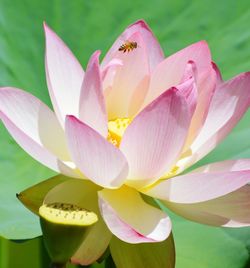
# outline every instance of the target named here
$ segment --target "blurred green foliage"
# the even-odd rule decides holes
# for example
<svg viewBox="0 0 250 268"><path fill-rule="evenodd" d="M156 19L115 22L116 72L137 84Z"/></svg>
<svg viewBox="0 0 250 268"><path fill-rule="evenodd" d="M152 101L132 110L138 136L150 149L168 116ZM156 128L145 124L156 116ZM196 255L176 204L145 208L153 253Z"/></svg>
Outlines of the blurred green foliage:
<svg viewBox="0 0 250 268"><path fill-rule="evenodd" d="M167 55L201 39L206 39L211 47L214 60L219 66L225 79L244 71L250 70L250 9L249 0L230 0L190 1L156 0L152 1L134 0L132 5L130 1L66 0L0 0L0 86L13 86L25 89L38 97L50 105L45 79L44 68L44 40L42 22L46 21L63 39L77 56L84 66L92 52L97 49L101 49L105 53L120 32L129 24L140 18L145 19L154 31ZM24 239L30 237L35 237L40 234L40 230L37 219L16 200L15 194L36 183L53 175L53 172L42 166L20 149L1 124L0 134L0 234L6 238ZM246 228L234 230L208 227L189 222L172 214L177 251L177 268L238 268L249 267L250 229ZM24 267L29 268L47 267L43 262L47 260L42 249L40 240L33 240L28 242L16 244L2 239L0 243L0 268ZM197 165L213 161L243 157L250 157L250 113L248 113L238 126L220 146Z"/></svg>

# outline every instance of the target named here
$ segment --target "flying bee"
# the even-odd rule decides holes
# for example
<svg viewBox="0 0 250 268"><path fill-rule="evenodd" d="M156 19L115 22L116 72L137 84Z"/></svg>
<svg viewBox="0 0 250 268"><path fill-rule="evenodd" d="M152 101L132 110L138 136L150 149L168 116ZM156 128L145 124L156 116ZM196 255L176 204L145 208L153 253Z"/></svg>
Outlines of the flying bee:
<svg viewBox="0 0 250 268"><path fill-rule="evenodd" d="M138 47L137 42L127 41L125 43L120 46L118 50L121 51L123 51L123 53L132 51L133 50L137 48Z"/></svg>

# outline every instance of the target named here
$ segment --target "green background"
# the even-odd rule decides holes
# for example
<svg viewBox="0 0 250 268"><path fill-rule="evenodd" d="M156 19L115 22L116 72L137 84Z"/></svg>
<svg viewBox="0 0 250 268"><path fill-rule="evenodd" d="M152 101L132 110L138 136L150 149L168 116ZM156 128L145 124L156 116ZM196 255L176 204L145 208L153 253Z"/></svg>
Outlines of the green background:
<svg viewBox="0 0 250 268"><path fill-rule="evenodd" d="M211 48L214 60L219 66L225 79L250 69L250 9L249 0L234 1L230 0L190 1L134 0L132 5L129 1L61 0L0 0L0 86L15 86L30 92L50 105L45 79L44 66L44 39L42 22L45 21L62 37L85 67L89 57L94 50L100 49L105 53L115 39L127 25L141 18L146 20L158 38L167 56L191 43L203 39L207 40ZM190 222L171 214L173 220L174 234L177 252L177 268L243 268L250 267L250 228L234 229L226 229L209 227ZM32 159L16 145L2 125L0 125L0 236L11 239L15 238L24 239L28 237L35 237L40 234L37 218L25 209L15 198L15 194L36 183L55 174ZM36 268L46 267L47 259L41 241L37 239L22 243L10 242L2 238L0 242L0 268L11 268L15 267ZM248 112L238 126L220 146L203 160L199 164L231 158L250 157L250 113Z"/></svg>

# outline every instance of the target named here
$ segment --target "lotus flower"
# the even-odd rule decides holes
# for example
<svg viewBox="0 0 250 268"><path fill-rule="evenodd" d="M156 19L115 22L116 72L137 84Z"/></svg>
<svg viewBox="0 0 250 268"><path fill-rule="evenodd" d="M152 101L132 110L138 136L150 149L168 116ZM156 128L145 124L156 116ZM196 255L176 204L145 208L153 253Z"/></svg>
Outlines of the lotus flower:
<svg viewBox="0 0 250 268"><path fill-rule="evenodd" d="M231 160L204 166L183 175L183 171L202 158L217 146L228 134L248 109L250 102L250 73L243 73L232 79L224 82L217 67L212 61L207 43L203 41L193 44L166 58L152 32L144 21L138 21L128 27L115 42L99 65L99 51L94 52L89 61L85 73L75 57L59 37L45 24L46 54L45 58L47 83L54 111L30 94L19 89L7 87L0 89L0 108L2 121L17 143L32 156L44 165L66 176L79 179L70 180L60 184L51 190L45 198L45 202L59 200L68 200L80 203L95 211L99 209L103 219L99 221L72 259L76 263L87 264L93 262L106 250L112 235L129 244L163 242L171 234L171 221L167 214L158 207L147 202L147 196L159 199L170 209L188 219L201 223L218 226L238 227L250 225L250 185L250 159ZM113 257L120 258L119 244L116 239L110 246ZM118 48L132 43L137 45L126 51ZM126 254L134 254L132 250L127 250Z"/></svg>

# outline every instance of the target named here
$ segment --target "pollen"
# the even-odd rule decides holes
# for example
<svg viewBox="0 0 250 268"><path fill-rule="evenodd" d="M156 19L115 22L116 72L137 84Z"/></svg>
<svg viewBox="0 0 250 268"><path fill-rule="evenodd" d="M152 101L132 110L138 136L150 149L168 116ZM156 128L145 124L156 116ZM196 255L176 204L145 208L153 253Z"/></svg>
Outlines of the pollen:
<svg viewBox="0 0 250 268"><path fill-rule="evenodd" d="M108 122L108 135L107 140L117 147L119 147L123 135L126 129L131 122L131 119L129 118L118 118L114 120Z"/></svg>
<svg viewBox="0 0 250 268"><path fill-rule="evenodd" d="M179 169L179 167L178 166L174 166L170 171L163 176L164 179L167 179L172 177L176 175Z"/></svg>
<svg viewBox="0 0 250 268"><path fill-rule="evenodd" d="M47 220L48 221L59 224L71 225L86 226L92 225L94 223L98 220L97 215L93 212L92 212L73 204L63 203L54 202L56 203L46 204L45 204L40 207L39 212L40 216Z"/></svg>

